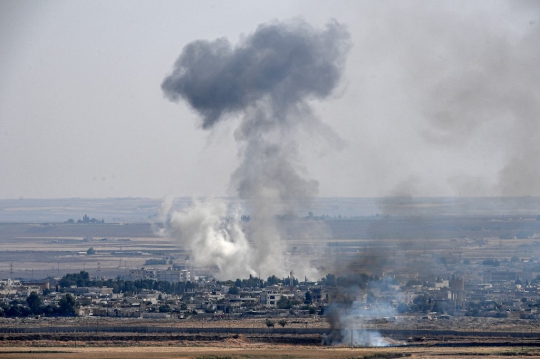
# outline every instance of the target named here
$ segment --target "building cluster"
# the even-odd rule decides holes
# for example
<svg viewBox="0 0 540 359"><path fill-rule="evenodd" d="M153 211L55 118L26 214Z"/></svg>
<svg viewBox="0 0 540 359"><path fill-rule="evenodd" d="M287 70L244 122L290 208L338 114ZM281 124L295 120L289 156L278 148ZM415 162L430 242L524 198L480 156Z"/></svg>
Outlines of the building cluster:
<svg viewBox="0 0 540 359"><path fill-rule="evenodd" d="M401 291L408 294L409 301L405 301L411 311L421 311L430 307L437 311L456 316L468 315L472 316L505 318L510 317L526 319L540 319L538 308L540 304L540 260L535 256L527 258L497 259L478 260L474 262L467 260L450 263L438 264L425 258L420 258L418 266L424 266L432 269L429 273L418 272L413 275L413 280L409 280L406 285L402 287ZM424 303L422 299L431 300L430 306Z"/></svg>
<svg viewBox="0 0 540 359"><path fill-rule="evenodd" d="M221 282L206 276L192 277L188 270L176 268L157 270L143 268L138 270L131 270L122 280L135 282L149 280L173 283L190 282L195 285L185 287L182 293L168 293L164 291L145 289L115 293L112 288L100 286L76 286L62 287L52 277L42 282L27 283L11 280L0 280L0 301L5 309L15 301L23 304L30 293L35 292L41 295L43 305L55 305L68 293L77 301L76 314L84 316L132 317L155 318L227 318L237 316L291 316L324 314L326 306L335 301L344 301L350 291L343 289L347 282L338 277L328 276L317 282L299 282L293 278L264 281L256 280L251 281ZM540 319L540 263L534 259L501 261L495 266L480 260L475 263L436 266L428 273L409 273L408 277L394 275L390 272L382 273L382 279L370 279L364 287L354 291L353 303L348 304L366 314L391 313L395 315L434 315L496 317L511 317L525 319Z"/></svg>

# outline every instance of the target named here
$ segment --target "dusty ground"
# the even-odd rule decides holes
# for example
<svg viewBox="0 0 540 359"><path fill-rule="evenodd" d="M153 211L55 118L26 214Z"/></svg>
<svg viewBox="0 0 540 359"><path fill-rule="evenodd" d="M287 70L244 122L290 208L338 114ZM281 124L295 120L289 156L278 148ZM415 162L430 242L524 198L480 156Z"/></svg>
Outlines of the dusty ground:
<svg viewBox="0 0 540 359"><path fill-rule="evenodd" d="M540 357L540 349L532 348L507 348L503 347L481 348L477 347L463 348L359 348L352 349L348 348L325 348L289 346L229 347L133 347L83 348L66 348L62 347L46 348L0 348L0 358L128 358L132 359L171 358L214 359L236 358L240 359L285 358L289 359L298 358L367 358L397 358L401 357L420 358L506 358L510 356L515 357Z"/></svg>
<svg viewBox="0 0 540 359"><path fill-rule="evenodd" d="M480 261L487 258L510 258L516 255L526 260L540 254L537 244L539 237L524 239L500 239L500 235L515 234L524 226L536 228L536 233L540 233L540 222L536 221L536 213L532 216L517 215L513 217L485 217L478 214L459 217L438 217L434 213L422 218L413 217L363 218L343 221L331 220L322 222L302 221L281 224L289 239L283 243L305 262L309 261L325 273L336 269L336 264L354 260L359 254L368 251L386 253L395 273L413 275L426 269L426 263L417 260L420 254L427 254L449 258L446 268L440 263L433 269L455 271L453 262L468 259L474 263L459 269L476 272ZM0 241L2 248L0 255L0 278L9 278L39 279L48 276L60 277L66 274L85 270L93 277L114 277L127 274L129 269L142 268L147 260L173 256L176 264L184 265L187 253L176 240L156 236L150 223L65 224L61 223L0 223ZM83 254L91 247L98 252L95 256ZM93 237L92 241L85 241L84 237ZM155 267L164 270L167 265Z"/></svg>
<svg viewBox="0 0 540 359"><path fill-rule="evenodd" d="M215 327L246 328L266 328L266 316L259 317L235 319L200 319L195 316L185 319L151 319L129 318L93 317L76 317L16 318L0 318L0 327L33 327L52 326L56 327L69 326L117 326L126 327L135 326L184 327L207 328ZM493 331L540 332L540 321L514 318L449 317L451 319L423 319L419 316L397 316L393 318L381 318L366 321L363 325L366 329L395 329L418 330L454 330L474 332ZM299 316L297 317L286 317L287 323L286 328L329 328L329 324L323 316ZM277 322L280 318L269 317Z"/></svg>
<svg viewBox="0 0 540 359"><path fill-rule="evenodd" d="M452 338L420 337L402 341L393 341L397 346L377 348L351 348L343 346L328 347L322 346L320 335L247 335L200 333L196 334L86 333L71 333L29 334L5 333L0 336L0 358L127 358L131 359L144 358L193 358L197 359L256 358L367 358L395 358L402 357L425 358L501 358L510 356L519 357L540 357L540 342L534 339L527 340L506 338Z"/></svg>

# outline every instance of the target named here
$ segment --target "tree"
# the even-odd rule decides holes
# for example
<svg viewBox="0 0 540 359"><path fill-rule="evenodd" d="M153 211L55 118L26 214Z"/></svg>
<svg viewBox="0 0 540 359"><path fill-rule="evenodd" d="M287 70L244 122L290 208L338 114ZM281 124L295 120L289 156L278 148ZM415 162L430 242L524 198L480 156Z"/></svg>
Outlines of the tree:
<svg viewBox="0 0 540 359"><path fill-rule="evenodd" d="M172 311L171 307L167 304L164 304L159 307L159 312L162 313L167 313Z"/></svg>
<svg viewBox="0 0 540 359"><path fill-rule="evenodd" d="M267 318L266 323L267 327L274 327L274 322L272 320L268 319Z"/></svg>
<svg viewBox="0 0 540 359"><path fill-rule="evenodd" d="M289 299L285 296L281 296L279 300L278 300L276 304L279 309L289 309L293 306L292 305Z"/></svg>
<svg viewBox="0 0 540 359"><path fill-rule="evenodd" d="M276 284L281 283L281 280L274 275L273 275L269 277L268 276L267 284L270 285L278 285Z"/></svg>
<svg viewBox="0 0 540 359"><path fill-rule="evenodd" d="M96 253L96 252L93 247L90 247L87 251L87 255L95 255Z"/></svg>
<svg viewBox="0 0 540 359"><path fill-rule="evenodd" d="M288 323L288 321L284 319L280 320L278 323L281 327L285 327Z"/></svg>
<svg viewBox="0 0 540 359"><path fill-rule="evenodd" d="M419 295L413 299L413 302L417 309L419 311L427 313L432 310L432 301L431 297L427 297L424 295Z"/></svg>
<svg viewBox="0 0 540 359"><path fill-rule="evenodd" d="M499 266L500 264L500 263L498 259L487 259L482 261L482 265Z"/></svg>
<svg viewBox="0 0 540 359"><path fill-rule="evenodd" d="M409 309L408 305L404 303L400 303L397 308L398 313L405 313L409 311Z"/></svg>
<svg viewBox="0 0 540 359"><path fill-rule="evenodd" d="M79 273L75 273L67 274L59 281L59 284L63 287L68 287L73 285L77 285L79 287L87 286L90 281L89 275L88 272L84 271L80 271Z"/></svg>
<svg viewBox="0 0 540 359"><path fill-rule="evenodd" d="M34 314L41 314L41 307L42 301L40 296L34 291L30 293L31 294L27 297L26 301L33 315Z"/></svg>
<svg viewBox="0 0 540 359"><path fill-rule="evenodd" d="M311 304L312 302L312 296L309 290L305 293L305 297L304 304Z"/></svg>
<svg viewBox="0 0 540 359"><path fill-rule="evenodd" d="M23 316L23 308L21 305L17 304L18 305L12 305L8 311L6 312L6 316L9 317L18 317Z"/></svg>
<svg viewBox="0 0 540 359"><path fill-rule="evenodd" d="M228 294L233 295L238 295L239 293L239 291L237 287L233 286L234 287L230 287L228 291Z"/></svg>
<svg viewBox="0 0 540 359"><path fill-rule="evenodd" d="M75 299L70 293L66 294L60 299L59 304L59 313L62 315L70 315L74 314L74 313L77 303Z"/></svg>

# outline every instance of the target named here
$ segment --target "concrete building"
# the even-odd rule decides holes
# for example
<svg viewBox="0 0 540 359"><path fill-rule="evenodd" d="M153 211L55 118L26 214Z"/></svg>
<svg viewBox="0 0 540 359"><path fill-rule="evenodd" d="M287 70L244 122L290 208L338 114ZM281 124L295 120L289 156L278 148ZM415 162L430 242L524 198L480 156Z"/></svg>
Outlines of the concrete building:
<svg viewBox="0 0 540 359"><path fill-rule="evenodd" d="M261 304L266 306L273 307L277 306L277 302L281 299L281 294L277 292L270 292L262 291L260 295L260 302Z"/></svg>
<svg viewBox="0 0 540 359"><path fill-rule="evenodd" d="M187 282L191 280L190 276L190 272L187 270L177 270L169 268L169 269L165 270L161 270L157 272L157 279L160 281L166 281L171 283L182 282Z"/></svg>

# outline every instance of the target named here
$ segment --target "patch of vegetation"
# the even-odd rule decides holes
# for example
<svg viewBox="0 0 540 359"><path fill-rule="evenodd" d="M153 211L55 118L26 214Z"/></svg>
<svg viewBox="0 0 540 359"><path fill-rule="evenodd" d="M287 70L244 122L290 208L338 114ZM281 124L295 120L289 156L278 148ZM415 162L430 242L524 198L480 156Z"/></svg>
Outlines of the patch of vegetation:
<svg viewBox="0 0 540 359"><path fill-rule="evenodd" d="M396 358L409 357L412 355L408 353L398 353L382 352L380 353L375 353L364 356L359 357L347 358L350 359L373 359L377 358L386 359Z"/></svg>
<svg viewBox="0 0 540 359"><path fill-rule="evenodd" d="M517 356L521 357L526 356L538 357L538 350L536 349L532 352L528 352L519 350L517 351L496 351L487 353L485 352L457 352L450 354L441 354L444 355L451 355L452 357L457 356L479 356L483 357L488 356Z"/></svg>
<svg viewBox="0 0 540 359"><path fill-rule="evenodd" d="M293 359L298 357L285 354L281 355L269 354L250 354L226 355L214 355L204 355L195 358L198 359Z"/></svg>
<svg viewBox="0 0 540 359"><path fill-rule="evenodd" d="M16 351L10 350L6 351L0 350L0 354L50 354L59 354L70 353L75 353L71 351L46 350L36 350L20 351Z"/></svg>
<svg viewBox="0 0 540 359"><path fill-rule="evenodd" d="M218 355L207 355L196 357L196 359L292 359L297 358L296 356L286 355L264 354L241 354L237 355L232 355L234 356L228 355L224 356Z"/></svg>
<svg viewBox="0 0 540 359"><path fill-rule="evenodd" d="M60 287L65 288L74 285L78 287L84 287L88 286L95 287L103 287L112 288L114 293L125 293L139 291L143 289L156 290L169 294L183 294L187 289L191 289L197 287L197 283L185 282L181 282L173 283L165 281L158 281L147 279L132 281L128 281L120 279L110 279L106 280L90 279L88 272L84 271L80 271L79 273L66 274L59 282Z"/></svg>
<svg viewBox="0 0 540 359"><path fill-rule="evenodd" d="M68 224L72 224L77 223L77 224L86 223L105 223L104 220L104 219L99 220L95 218L91 218L85 214L82 220L80 219L75 222L75 220L71 218L64 222L64 223Z"/></svg>
<svg viewBox="0 0 540 359"><path fill-rule="evenodd" d="M151 265L163 265L167 264L167 260L165 259L147 259L145 263L146 266Z"/></svg>

